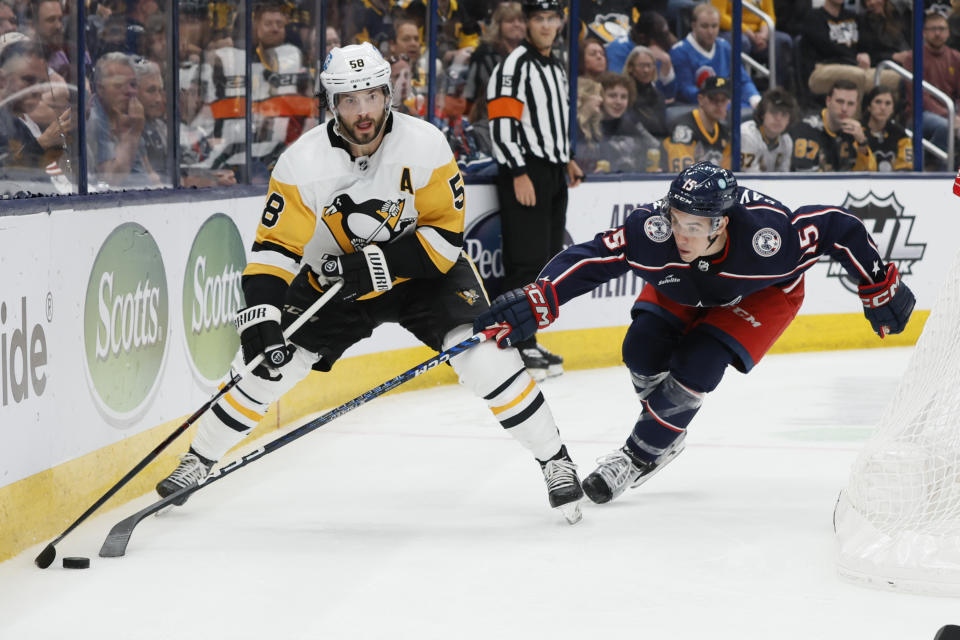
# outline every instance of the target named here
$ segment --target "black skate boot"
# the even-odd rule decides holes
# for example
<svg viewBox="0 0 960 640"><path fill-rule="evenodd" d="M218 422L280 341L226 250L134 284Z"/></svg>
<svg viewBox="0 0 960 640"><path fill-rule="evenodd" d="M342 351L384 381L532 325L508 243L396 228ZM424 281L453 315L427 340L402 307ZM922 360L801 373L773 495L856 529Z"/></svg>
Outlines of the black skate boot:
<svg viewBox="0 0 960 640"><path fill-rule="evenodd" d="M542 381L547 377L550 365L547 360L541 352L536 343L529 345L525 344L516 346L517 347L524 365L531 377L538 382Z"/></svg>
<svg viewBox="0 0 960 640"><path fill-rule="evenodd" d="M576 524L582 517L579 501L584 495L576 470L576 466L572 461L567 452L566 447L562 446L558 454L549 460L540 463L548 491L549 504L552 508L559 509L569 524Z"/></svg>
<svg viewBox="0 0 960 640"><path fill-rule="evenodd" d="M563 357L551 352L538 343L537 348L540 353L546 361L548 365L546 375L548 377L555 377L560 375L564 372L563 367Z"/></svg>
<svg viewBox="0 0 960 640"><path fill-rule="evenodd" d="M684 450L684 433L662 454L653 462L642 460L635 457L626 446L613 453L598 459L598 467L583 480L583 489L589 499L595 503L600 504L609 502L623 493L628 487L633 488L641 485L672 460Z"/></svg>
<svg viewBox="0 0 960 640"><path fill-rule="evenodd" d="M171 474L156 485L156 490L159 495L164 498L186 487L195 485L207 476L214 463L198 455L191 450L181 456L179 465ZM170 503L177 506L182 506L187 500L187 496Z"/></svg>

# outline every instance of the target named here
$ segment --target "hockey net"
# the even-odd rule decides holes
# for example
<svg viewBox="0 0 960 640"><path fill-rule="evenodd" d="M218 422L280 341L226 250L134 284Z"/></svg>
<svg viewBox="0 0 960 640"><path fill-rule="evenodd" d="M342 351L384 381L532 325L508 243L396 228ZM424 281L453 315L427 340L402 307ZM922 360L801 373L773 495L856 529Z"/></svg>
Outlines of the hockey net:
<svg viewBox="0 0 960 640"><path fill-rule="evenodd" d="M842 577L870 586L913 592L960 596L960 381L957 374L960 367L960 342L956 315L960 312L960 259L959 255L935 304L898 387L877 428L854 463L847 489L841 492L833 519L839 545L839 571Z"/></svg>

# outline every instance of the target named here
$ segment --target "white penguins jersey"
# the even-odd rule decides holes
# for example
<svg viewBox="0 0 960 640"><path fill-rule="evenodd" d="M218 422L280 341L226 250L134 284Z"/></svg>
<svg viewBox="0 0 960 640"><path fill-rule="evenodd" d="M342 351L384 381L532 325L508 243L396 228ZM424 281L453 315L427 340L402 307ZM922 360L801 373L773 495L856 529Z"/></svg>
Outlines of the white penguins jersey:
<svg viewBox="0 0 960 640"><path fill-rule="evenodd" d="M751 120L741 124L741 172L789 172L793 150L793 142L791 136L787 133L782 133L773 147L769 146L755 121Z"/></svg>
<svg viewBox="0 0 960 640"><path fill-rule="evenodd" d="M305 264L317 273L324 254L341 255L358 251L368 244L375 243L382 249L394 284L416 277L435 277L450 270L460 255L463 238L465 203L464 183L451 150L443 134L435 126L413 117L393 112L388 115L382 142L374 154L353 159L344 140L334 132L334 120L310 130L281 154L271 176L266 202L244 276L273 275L289 284Z"/></svg>

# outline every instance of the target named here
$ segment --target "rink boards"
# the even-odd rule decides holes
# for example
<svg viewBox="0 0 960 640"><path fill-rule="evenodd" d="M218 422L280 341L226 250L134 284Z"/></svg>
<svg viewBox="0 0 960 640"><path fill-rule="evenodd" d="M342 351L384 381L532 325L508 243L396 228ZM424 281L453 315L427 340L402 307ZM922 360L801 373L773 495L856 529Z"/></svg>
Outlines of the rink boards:
<svg viewBox="0 0 960 640"><path fill-rule="evenodd" d="M122 195L81 210L70 200L39 213L0 217L0 473L0 561L57 534L210 396L227 370L239 342L231 324L232 313L243 304L239 280L263 205L262 195L206 199L203 194L178 194L173 201L145 201L136 195ZM886 259L895 261L918 298L918 310L928 310L956 251L958 204L948 179L836 179L832 176L813 179L745 179L743 184L769 193L791 207L814 203L843 204L861 215ZM369 339L350 350L329 375L313 374L272 409L258 431L262 433L361 393L431 355L401 328L382 327ZM906 334L879 341L863 318L853 284L844 280L835 263L820 263L808 273L802 314L776 345L776 351L820 350L913 344L927 312L917 313ZM640 282L628 275L564 306L557 323L543 336L543 343L564 355L569 369L619 364L620 342ZM588 182L571 191L566 230L570 242L586 241L599 231L620 224L631 210L666 193L667 179L632 182ZM496 195L490 185L467 186L466 250L495 293L500 275ZM111 502L117 505L150 489L186 447L189 434L176 443ZM452 371L442 367L403 389L453 382Z"/></svg>

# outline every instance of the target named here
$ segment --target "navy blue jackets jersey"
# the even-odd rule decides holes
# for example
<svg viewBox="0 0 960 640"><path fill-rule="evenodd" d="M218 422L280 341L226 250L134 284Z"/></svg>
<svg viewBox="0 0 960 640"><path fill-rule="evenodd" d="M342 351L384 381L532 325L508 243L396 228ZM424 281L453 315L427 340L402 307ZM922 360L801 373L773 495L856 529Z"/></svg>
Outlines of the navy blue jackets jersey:
<svg viewBox="0 0 960 640"><path fill-rule="evenodd" d="M727 241L717 254L687 263L682 260L673 239L665 203L655 202L636 209L626 219L624 225L599 234L591 241L571 246L553 258L539 275L555 283L560 305L630 270L670 299L687 306L715 307L735 304L750 294L771 286L788 289L825 254L839 261L849 274L863 285L884 279L885 264L861 220L843 208L823 205L804 206L793 212L781 203L754 190L737 187L738 201L728 211Z"/></svg>

